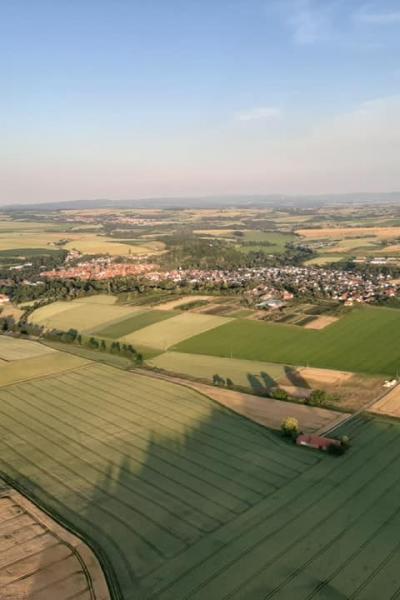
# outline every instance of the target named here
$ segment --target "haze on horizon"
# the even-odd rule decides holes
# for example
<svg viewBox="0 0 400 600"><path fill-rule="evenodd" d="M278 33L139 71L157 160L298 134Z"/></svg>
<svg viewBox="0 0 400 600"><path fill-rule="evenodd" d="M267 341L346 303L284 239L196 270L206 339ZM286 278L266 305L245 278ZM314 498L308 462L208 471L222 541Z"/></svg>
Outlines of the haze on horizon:
<svg viewBox="0 0 400 600"><path fill-rule="evenodd" d="M400 189L400 6L398 0L219 0L156 0L143 3L135 0L5 0L1 6L0 39L0 204L72 200L82 198L128 199L138 197L222 194L388 192Z"/></svg>

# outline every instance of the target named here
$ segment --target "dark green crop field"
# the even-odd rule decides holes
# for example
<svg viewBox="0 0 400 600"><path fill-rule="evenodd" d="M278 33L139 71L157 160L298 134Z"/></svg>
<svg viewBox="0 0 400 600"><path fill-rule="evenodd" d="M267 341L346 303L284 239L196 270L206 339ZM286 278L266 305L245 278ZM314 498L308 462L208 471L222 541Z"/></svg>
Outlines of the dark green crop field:
<svg viewBox="0 0 400 600"><path fill-rule="evenodd" d="M278 436L222 408L185 387L99 365L91 365L69 373L4 387L0 391L0 473L90 543L101 559L114 599L193 600L234 600L334 598L387 599L397 597L399 591L400 529L400 425L391 421L356 419L341 429L352 437L354 447L343 457L335 458L287 444Z"/></svg>
<svg viewBox="0 0 400 600"><path fill-rule="evenodd" d="M186 340L173 348L181 352L203 354L244 359L342 370L373 374L395 375L400 369L400 311L393 309L368 307L355 309L335 323L321 330L312 330L286 324L271 324L259 321L237 320Z"/></svg>
<svg viewBox="0 0 400 600"><path fill-rule="evenodd" d="M147 311L134 314L129 317L107 326L96 330L95 333L100 336L115 339L128 335L133 332L158 322L177 315L177 313L172 311L161 311L154 310L150 311Z"/></svg>

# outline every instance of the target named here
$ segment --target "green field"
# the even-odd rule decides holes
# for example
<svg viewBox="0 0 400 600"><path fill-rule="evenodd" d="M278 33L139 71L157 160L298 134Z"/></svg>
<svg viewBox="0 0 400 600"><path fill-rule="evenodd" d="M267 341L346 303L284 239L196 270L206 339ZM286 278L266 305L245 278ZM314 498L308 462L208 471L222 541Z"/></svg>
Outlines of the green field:
<svg viewBox="0 0 400 600"><path fill-rule="evenodd" d="M281 440L278 436L222 408L188 388L99 365L94 365L52 377L0 388L0 467L4 477L88 541L99 557L109 581L114 600L224 600L336 598L388 599L397 597L400 586L398 575L400 548L398 533L400 525L399 494L400 425L390 421L357 419L343 427L340 433L349 433L354 445L345 457L335 458L295 447Z"/></svg>
<svg viewBox="0 0 400 600"><path fill-rule="evenodd" d="M299 238L295 235L289 233L249 230L244 232L244 236L237 239L241 245L237 247L239 250L244 252L263 251L268 254L281 254L285 251L285 247L287 243L299 241ZM252 244L259 242L260 246ZM252 243L251 245L247 245L248 241Z"/></svg>
<svg viewBox="0 0 400 600"><path fill-rule="evenodd" d="M113 324L95 331L95 333L101 336L113 339L117 339L130 334L138 330L153 324L175 316L177 313L173 311L159 311L155 310L153 311L139 312Z"/></svg>
<svg viewBox="0 0 400 600"><path fill-rule="evenodd" d="M270 362L335 369L373 374L384 374L394 376L400 368L400 346L398 342L400 334L400 312L395 309L377 308L368 307L356 309L325 329L317 331L284 324L272 324L247 320L235 320L230 323L187 340L177 345L175 349L180 352L195 353Z"/></svg>
<svg viewBox="0 0 400 600"><path fill-rule="evenodd" d="M203 355L186 354L178 352L166 352L149 361L148 365L174 373L186 375L196 378L206 379L212 383L212 378L216 374L225 379L230 378L233 384L258 392L264 392L271 386L281 384L293 384L286 374L292 375L283 365ZM295 375L293 371L293 380Z"/></svg>

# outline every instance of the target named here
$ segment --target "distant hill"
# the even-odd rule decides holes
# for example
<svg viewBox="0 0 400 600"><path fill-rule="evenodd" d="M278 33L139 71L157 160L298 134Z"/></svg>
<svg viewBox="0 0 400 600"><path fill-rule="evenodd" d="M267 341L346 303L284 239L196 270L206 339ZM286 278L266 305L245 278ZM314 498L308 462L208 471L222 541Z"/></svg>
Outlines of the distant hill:
<svg viewBox="0 0 400 600"><path fill-rule="evenodd" d="M36 211L73 210L109 208L162 208L166 209L183 208L217 208L240 207L292 207L301 206L302 208L319 206L323 204L340 204L379 203L388 204L400 202L400 192L392 192L390 193L361 193L339 194L305 195L254 195L222 196L190 197L159 197L124 200L94 199L54 202L9 205L0 206L0 210L9 211Z"/></svg>

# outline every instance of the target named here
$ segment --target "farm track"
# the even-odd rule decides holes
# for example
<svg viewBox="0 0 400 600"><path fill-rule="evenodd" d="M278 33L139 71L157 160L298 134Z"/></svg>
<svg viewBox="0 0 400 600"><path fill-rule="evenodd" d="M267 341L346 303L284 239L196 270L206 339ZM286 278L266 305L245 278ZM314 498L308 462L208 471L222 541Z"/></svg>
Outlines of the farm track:
<svg viewBox="0 0 400 600"><path fill-rule="evenodd" d="M397 466L400 459L400 425L359 415L339 427L339 433L351 435L354 447L342 458L332 458L288 445L275 434L232 413L193 390L169 382L96 364L58 375L0 388L0 467L8 479L73 530L82 534L96 551L109 580L114 599L142 600L307 599L328 597L335 593L347 598L396 598L400 589L395 566L400 558L400 545L398 541L400 477Z"/></svg>

